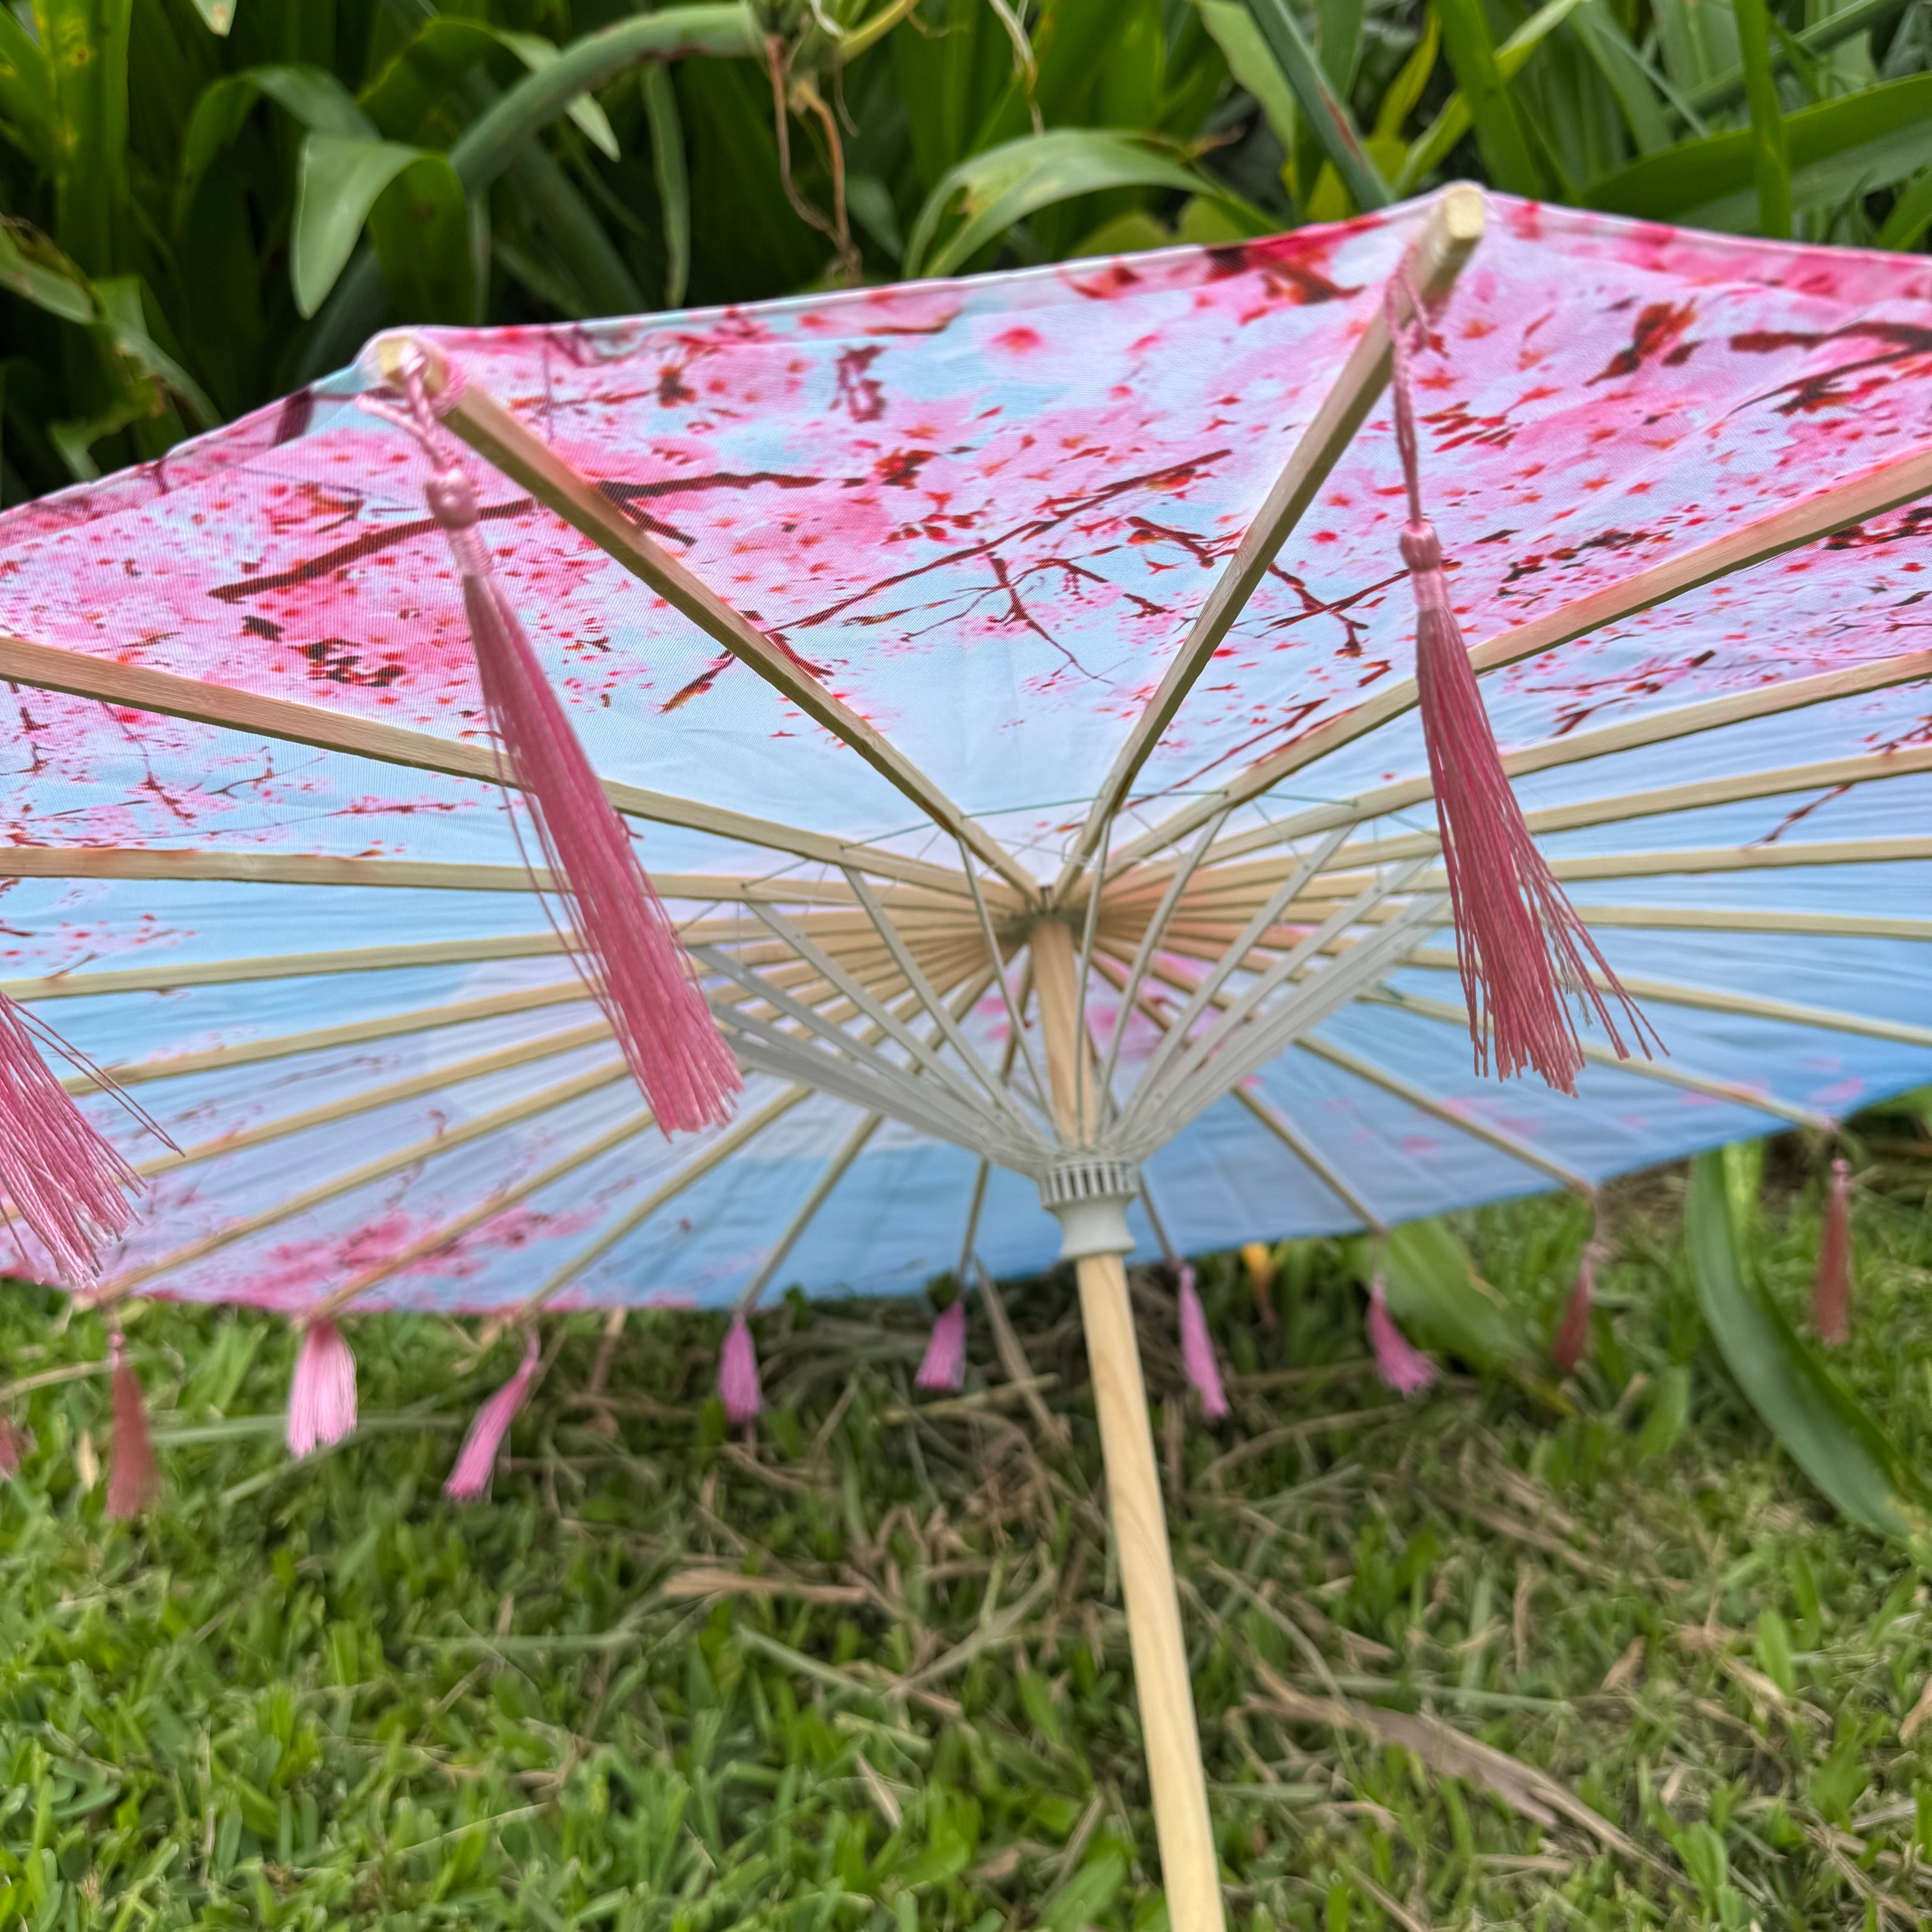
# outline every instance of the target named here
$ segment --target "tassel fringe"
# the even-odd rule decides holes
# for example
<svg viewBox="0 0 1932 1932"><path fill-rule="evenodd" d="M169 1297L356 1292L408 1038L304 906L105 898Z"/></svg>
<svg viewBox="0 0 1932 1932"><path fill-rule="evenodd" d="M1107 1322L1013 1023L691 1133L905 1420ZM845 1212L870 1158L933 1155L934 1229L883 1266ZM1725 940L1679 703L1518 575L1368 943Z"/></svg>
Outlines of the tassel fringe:
<svg viewBox="0 0 1932 1932"><path fill-rule="evenodd" d="M455 1501L472 1501L484 1496L489 1490L496 1462L512 1424L528 1397L541 1359L538 1339L533 1330L527 1337L522 1362L510 1378L482 1405L472 1423L444 1489L446 1496Z"/></svg>
<svg viewBox="0 0 1932 1932"><path fill-rule="evenodd" d="M1560 1376L1567 1377L1575 1372L1587 1352L1590 1337L1595 1275L1599 1256L1598 1244L1593 1240L1586 1245L1580 1260L1577 1275L1550 1346L1550 1360Z"/></svg>
<svg viewBox="0 0 1932 1932"><path fill-rule="evenodd" d="M1396 428L1408 497L1408 520L1400 544L1418 605L1415 680L1453 914L1458 962L1478 1072L1510 1077L1532 1068L1554 1089L1571 1095L1583 1064L1580 1035L1567 996L1594 1016L1620 1058L1630 1054L1615 1015L1620 1011L1646 1058L1657 1035L1616 977L1535 845L1505 772L1449 596L1439 539L1424 513L1411 388L1411 328L1427 339L1425 314L1412 286L1398 276L1385 295ZM1410 317L1398 314L1397 293L1407 294Z"/></svg>
<svg viewBox="0 0 1932 1932"><path fill-rule="evenodd" d="M63 1282L71 1288L88 1286L100 1278L100 1251L123 1236L134 1218L128 1195L142 1186L135 1170L94 1126L43 1057L41 1042L78 1068L93 1076L147 1126L154 1124L90 1063L10 1000L0 994L0 1190L50 1257Z"/></svg>
<svg viewBox="0 0 1932 1932"><path fill-rule="evenodd" d="M741 1312L734 1316L722 1352L717 1386L728 1420L734 1427L751 1424L763 1410L764 1403L754 1342L745 1315Z"/></svg>
<svg viewBox="0 0 1932 1932"><path fill-rule="evenodd" d="M1210 1421L1223 1420L1230 1412L1212 1340L1197 1291L1194 1270L1184 1262L1179 1267L1179 1328L1184 1365L1189 1380L1198 1396L1204 1416Z"/></svg>
<svg viewBox="0 0 1932 1932"><path fill-rule="evenodd" d="M142 1390L136 1372L126 1358L124 1342L117 1325L112 1335L110 1346L113 1437L106 1498L106 1514L113 1520L130 1521L159 1498L162 1484L145 1414Z"/></svg>
<svg viewBox="0 0 1932 1932"><path fill-rule="evenodd" d="M957 1392L964 1387L967 1324L963 1299L956 1298L936 1318L926 1352L915 1378L915 1387L926 1392Z"/></svg>
<svg viewBox="0 0 1932 1932"><path fill-rule="evenodd" d="M1388 1388L1405 1397L1414 1395L1436 1383L1441 1372L1433 1360L1414 1347L1402 1334L1388 1309L1382 1283L1378 1279L1372 1286L1366 1325L1378 1376Z"/></svg>
<svg viewBox="0 0 1932 1932"><path fill-rule="evenodd" d="M8 1417L0 1414L0 1480L10 1479L17 1472L32 1441L27 1432Z"/></svg>
<svg viewBox="0 0 1932 1932"><path fill-rule="evenodd" d="M524 630L494 575L474 485L460 464L449 460L418 368L404 376L409 414L374 403L372 410L416 434L436 467L425 488L430 514L444 532L458 567L489 726L533 820L544 863L567 897L587 963L571 953L609 1022L633 1076L666 1135L724 1124L742 1081L677 934L638 858L628 830L610 802Z"/></svg>
<svg viewBox="0 0 1932 1932"><path fill-rule="evenodd" d="M348 1344L334 1322L325 1316L308 1322L291 1383L285 1436L289 1450L298 1459L342 1440L354 1430L357 1418L357 1393L354 1358Z"/></svg>
<svg viewBox="0 0 1932 1932"><path fill-rule="evenodd" d="M1841 1346L1850 1337L1850 1207L1851 1172L1849 1161L1841 1157L1834 1160L1814 1284L1814 1318L1820 1341L1829 1346Z"/></svg>

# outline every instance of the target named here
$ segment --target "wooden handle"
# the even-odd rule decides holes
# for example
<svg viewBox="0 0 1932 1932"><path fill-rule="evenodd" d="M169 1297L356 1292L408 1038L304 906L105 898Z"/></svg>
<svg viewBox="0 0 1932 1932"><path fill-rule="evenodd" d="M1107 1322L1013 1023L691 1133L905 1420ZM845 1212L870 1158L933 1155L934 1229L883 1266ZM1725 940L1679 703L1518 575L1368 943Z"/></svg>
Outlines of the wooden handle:
<svg viewBox="0 0 1932 1932"><path fill-rule="evenodd" d="M1172 1932L1223 1932L1223 1912L1186 1654L1124 1268L1119 1256L1105 1254L1077 1262L1078 1290L1106 1466L1111 1516L1123 1588L1164 1886Z"/></svg>
<svg viewBox="0 0 1932 1932"><path fill-rule="evenodd" d="M1076 1263L1082 1317L1100 1423L1113 1529L1124 1592L1171 1932L1223 1932L1224 1919L1187 1660L1143 1381L1124 1265L1118 1254L1084 1256ZM1077 953L1070 928L1049 916L1035 922L1029 939L1049 1080L1062 1136L1078 1143L1090 1138L1095 1114L1095 1077L1090 1043L1080 1036Z"/></svg>

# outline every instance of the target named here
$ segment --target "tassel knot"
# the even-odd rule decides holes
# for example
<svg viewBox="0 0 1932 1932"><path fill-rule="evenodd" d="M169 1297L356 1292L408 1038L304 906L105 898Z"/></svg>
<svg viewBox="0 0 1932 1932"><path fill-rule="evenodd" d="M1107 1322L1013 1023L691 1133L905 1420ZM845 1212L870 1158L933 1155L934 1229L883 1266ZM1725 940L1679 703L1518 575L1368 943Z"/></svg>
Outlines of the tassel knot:
<svg viewBox="0 0 1932 1932"><path fill-rule="evenodd" d="M1444 560L1439 538L1432 525L1424 521L1410 523L1405 526L1400 540L1400 550L1405 566L1413 574L1440 572Z"/></svg>

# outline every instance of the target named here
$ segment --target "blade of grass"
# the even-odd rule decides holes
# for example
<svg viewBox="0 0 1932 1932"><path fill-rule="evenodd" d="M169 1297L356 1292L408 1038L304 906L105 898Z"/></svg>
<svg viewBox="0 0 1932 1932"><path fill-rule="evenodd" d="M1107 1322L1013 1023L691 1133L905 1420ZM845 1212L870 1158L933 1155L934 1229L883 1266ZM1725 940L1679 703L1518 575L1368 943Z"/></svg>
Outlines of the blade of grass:
<svg viewBox="0 0 1932 1932"><path fill-rule="evenodd" d="M1772 238L1788 238L1792 232L1792 197L1790 159L1784 118L1771 57L1772 25L1766 0L1734 0L1750 112L1754 169L1758 199L1760 232Z"/></svg>
<svg viewBox="0 0 1932 1932"><path fill-rule="evenodd" d="M1498 63L1480 0L1434 0L1442 24L1444 50L1464 99L1485 166L1496 187L1532 199L1546 194L1546 184Z"/></svg>
<svg viewBox="0 0 1932 1932"><path fill-rule="evenodd" d="M1337 94L1304 35L1288 0L1246 0L1249 10L1270 52L1298 102L1303 117L1358 208L1367 212L1389 205L1394 196L1367 151L1346 102Z"/></svg>

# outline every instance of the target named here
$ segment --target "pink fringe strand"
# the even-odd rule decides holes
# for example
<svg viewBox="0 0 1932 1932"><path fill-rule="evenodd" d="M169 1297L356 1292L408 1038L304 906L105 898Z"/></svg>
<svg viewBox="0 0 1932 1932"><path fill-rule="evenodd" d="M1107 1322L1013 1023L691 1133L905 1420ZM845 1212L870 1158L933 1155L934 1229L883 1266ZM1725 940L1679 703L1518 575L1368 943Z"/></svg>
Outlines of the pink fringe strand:
<svg viewBox="0 0 1932 1932"><path fill-rule="evenodd" d="M124 1234L134 1218L128 1195L141 1186L136 1172L90 1122L43 1057L36 1036L79 1068L96 1073L88 1063L9 999L0 994L0 1186L15 1212L46 1250L65 1286L82 1288L98 1280L100 1270L99 1251Z"/></svg>
<svg viewBox="0 0 1932 1932"><path fill-rule="evenodd" d="M718 1391L728 1423L735 1427L749 1424L762 1411L764 1405L755 1346L746 1316L741 1312L734 1316L722 1352L718 1380Z"/></svg>
<svg viewBox="0 0 1932 1932"><path fill-rule="evenodd" d="M532 1332L527 1336L522 1362L511 1378L482 1404L472 1420L453 1468L444 1486L446 1496L458 1502L481 1498L488 1491L497 1460L511 1424L528 1397L541 1358L538 1336Z"/></svg>
<svg viewBox="0 0 1932 1932"><path fill-rule="evenodd" d="M1834 1160L1814 1284L1814 1318L1820 1341L1830 1346L1842 1346L1850 1336L1850 1205L1851 1173L1849 1162L1842 1157Z"/></svg>
<svg viewBox="0 0 1932 1932"><path fill-rule="evenodd" d="M324 1316L307 1323L291 1384L287 1412L286 1438L288 1448L299 1459L340 1441L354 1431L357 1418L357 1394L354 1357L342 1333L333 1321Z"/></svg>
<svg viewBox="0 0 1932 1932"><path fill-rule="evenodd" d="M1536 847L1509 782L1450 598L1438 538L1423 512L1411 392L1409 328L1427 335L1420 303L1404 278L1390 282L1384 302L1394 365L1392 387L1397 440L1408 494L1408 520L1400 543L1418 604L1415 680L1453 914L1459 966L1478 1071L1509 1077L1532 1068L1554 1089L1572 1094L1583 1061L1578 1027L1565 995L1593 1013L1620 1058L1629 1054L1612 1008L1620 1010L1646 1056L1656 1034L1618 981ZM1406 320L1397 313L1397 290L1406 290L1413 314Z"/></svg>
<svg viewBox="0 0 1932 1932"><path fill-rule="evenodd" d="M1378 1376L1388 1388L1407 1398L1430 1387L1438 1379L1440 1372L1435 1362L1407 1341L1388 1311L1382 1283L1378 1280L1372 1287L1366 1324Z"/></svg>
<svg viewBox="0 0 1932 1932"><path fill-rule="evenodd" d="M106 1498L106 1514L112 1520L130 1521L158 1499L162 1486L146 1417L140 1384L132 1364L127 1360L122 1337L117 1326L112 1335L110 1346L113 1436Z"/></svg>
<svg viewBox="0 0 1932 1932"><path fill-rule="evenodd" d="M1224 1420L1230 1412L1214 1348L1197 1290L1194 1270L1184 1262L1179 1267L1179 1328L1183 1361L1189 1381L1198 1394L1204 1416L1211 1422Z"/></svg>
<svg viewBox="0 0 1932 1932"><path fill-rule="evenodd" d="M29 1442L26 1432L10 1418L0 1414L0 1480L10 1479L17 1473Z"/></svg>
<svg viewBox="0 0 1932 1932"><path fill-rule="evenodd" d="M963 1300L956 1298L937 1316L925 1354L915 1377L915 1387L926 1392L957 1392L964 1387L966 1363L967 1322Z"/></svg>

